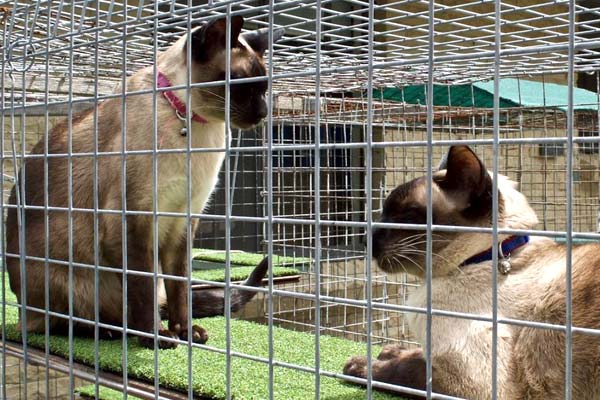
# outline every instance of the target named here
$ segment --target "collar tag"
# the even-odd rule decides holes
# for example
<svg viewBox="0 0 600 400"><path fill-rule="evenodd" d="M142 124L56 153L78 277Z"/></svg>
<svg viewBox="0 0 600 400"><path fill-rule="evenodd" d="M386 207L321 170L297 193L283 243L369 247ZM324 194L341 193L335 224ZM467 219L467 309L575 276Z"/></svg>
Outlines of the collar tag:
<svg viewBox="0 0 600 400"><path fill-rule="evenodd" d="M506 257L508 258L504 258L498 261L498 270L501 274L506 275L511 271L512 267L511 263L510 262L510 256Z"/></svg>
<svg viewBox="0 0 600 400"><path fill-rule="evenodd" d="M186 136L187 136L188 131L187 126L187 122L185 116L181 114L179 110L176 110L176 115L178 118L184 125L180 130L180 135L185 137Z"/></svg>

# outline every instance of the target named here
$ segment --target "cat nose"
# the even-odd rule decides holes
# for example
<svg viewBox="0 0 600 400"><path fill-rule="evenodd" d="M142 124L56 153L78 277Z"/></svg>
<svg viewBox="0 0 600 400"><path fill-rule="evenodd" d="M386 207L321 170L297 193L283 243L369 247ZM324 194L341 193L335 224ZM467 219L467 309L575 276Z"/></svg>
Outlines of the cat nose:
<svg viewBox="0 0 600 400"><path fill-rule="evenodd" d="M262 119L266 117L268 112L266 103L262 98L259 102L258 107L257 114L260 119Z"/></svg>

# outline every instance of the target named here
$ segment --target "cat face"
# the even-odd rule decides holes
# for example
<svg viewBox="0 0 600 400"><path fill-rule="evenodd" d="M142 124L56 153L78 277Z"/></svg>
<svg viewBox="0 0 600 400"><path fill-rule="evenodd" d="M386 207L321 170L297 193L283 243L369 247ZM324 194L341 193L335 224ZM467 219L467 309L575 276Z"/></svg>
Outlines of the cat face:
<svg viewBox="0 0 600 400"><path fill-rule="evenodd" d="M243 78L264 77L266 73L263 55L268 47L268 29L262 29L240 34L243 23L243 17L236 16L230 18L231 47L230 52L230 116L232 125L237 128L248 129L260 122L267 114L267 105L265 97L268 86L266 79L254 82L239 83L235 81ZM226 77L226 64L227 58L226 43L227 19L219 19L210 22L192 32L191 36L192 62L192 81L197 82L224 81ZM225 119L225 85L195 89L198 107L196 110L198 114L223 120ZM273 42L283 37L283 29L274 29L273 34Z"/></svg>
<svg viewBox="0 0 600 400"><path fill-rule="evenodd" d="M433 224L459 226L490 226L492 211L492 182L489 174L475 154L466 146L452 146L445 160L439 171L433 174L432 191L432 208ZM426 235L424 227L417 230L403 228L399 229L378 228L374 230L372 239L373 247L373 257L377 260L379 267L388 272L407 272L421 277L425 275ZM424 176L401 185L391 192L385 201L380 221L387 223L426 224L427 212L427 181ZM441 273L445 266L454 268L471 255L479 251L480 245L472 245L472 234L443 232L433 232L432 236L434 273ZM499 193L499 207L502 211L503 201Z"/></svg>

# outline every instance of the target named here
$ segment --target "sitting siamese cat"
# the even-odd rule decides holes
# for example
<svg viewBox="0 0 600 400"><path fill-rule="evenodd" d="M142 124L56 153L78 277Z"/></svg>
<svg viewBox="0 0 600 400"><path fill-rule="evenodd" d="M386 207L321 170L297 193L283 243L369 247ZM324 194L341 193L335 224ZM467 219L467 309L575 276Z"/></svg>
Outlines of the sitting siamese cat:
<svg viewBox="0 0 600 400"><path fill-rule="evenodd" d="M164 90L155 93L133 94L110 99L55 126L32 150L32 154L61 154L65 156L28 158L23 165L8 203L27 206L23 211L8 207L7 226L7 266L11 288L22 306L27 306L26 316L21 309L20 318L26 317L26 331L45 332L45 309L65 316L49 315L49 328L52 333L67 332L70 305L74 316L91 322L74 321L74 334L92 336L96 305L101 323L123 326L123 297L126 289L127 328L160 336L159 347L168 348L177 345L165 338L188 340L188 289L186 279L155 279L139 272L153 273L157 264L159 273L185 278L190 272L186 257L188 227L185 217L158 215L158 234L155 238L152 210L162 213L188 213L201 213L215 187L225 155L224 151L186 152L189 138L192 148L223 149L226 145L225 85L190 87L190 115L186 111L187 89L165 89L187 85L189 69L192 84L226 80L226 53L230 51L230 123L234 128L250 129L267 116L267 80L237 83L235 79L266 76L264 56L269 44L268 29L263 29L241 33L244 18L235 16L228 19L216 19L192 30L159 55L156 61L157 77L154 65L140 70L127 79L125 90L129 93L158 87ZM193 291L192 317L223 314L223 290ZM254 292L232 290L231 306L235 311L251 298ZM260 284L267 270L265 259L245 283L255 286ZM209 338L203 327L192 325L192 341L203 343ZM105 267L98 272L99 304L94 299L95 264ZM155 345L153 335L139 336L140 344L151 348ZM156 300L169 325L166 329L154 311ZM66 153L91 153L95 151L114 155L68 157ZM275 29L270 37L275 41L283 37L283 29ZM157 171L156 200L154 196L153 166L155 158ZM45 204L51 208L48 212L49 232L45 232ZM191 232L195 232L199 220L192 218ZM102 335L112 336L116 331L100 329ZM159 150L182 150L149 154L155 147ZM191 202L188 206L188 179L191 186ZM231 49L226 48L228 27ZM127 274L125 287L122 272L126 267ZM49 293L49 305L45 300L46 288ZM97 168L97 188L94 178ZM188 58L188 41L191 54Z"/></svg>

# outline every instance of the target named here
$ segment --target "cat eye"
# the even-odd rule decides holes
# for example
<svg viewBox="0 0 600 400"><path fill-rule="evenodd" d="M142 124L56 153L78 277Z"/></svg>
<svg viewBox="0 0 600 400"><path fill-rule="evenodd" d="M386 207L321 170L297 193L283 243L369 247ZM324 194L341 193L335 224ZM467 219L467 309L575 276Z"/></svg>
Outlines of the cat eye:
<svg viewBox="0 0 600 400"><path fill-rule="evenodd" d="M234 80L243 78L244 77L235 72L231 71L230 74L230 80ZM225 71L219 74L219 80L225 81L226 79L226 73Z"/></svg>
<svg viewBox="0 0 600 400"><path fill-rule="evenodd" d="M426 219L426 214L425 210L419 207L410 207L399 211L396 216L397 222L408 223L413 223L418 224L425 223Z"/></svg>

